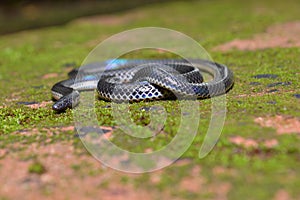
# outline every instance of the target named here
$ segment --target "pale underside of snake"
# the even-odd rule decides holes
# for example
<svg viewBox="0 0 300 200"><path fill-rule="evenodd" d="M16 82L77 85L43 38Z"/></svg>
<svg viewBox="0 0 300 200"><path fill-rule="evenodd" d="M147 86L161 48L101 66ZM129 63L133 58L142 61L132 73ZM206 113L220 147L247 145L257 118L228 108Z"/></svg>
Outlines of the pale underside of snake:
<svg viewBox="0 0 300 200"><path fill-rule="evenodd" d="M63 111L68 108L72 108L79 104L80 91L89 90L97 90L100 99L117 102L133 102L150 100L173 99L199 99L208 98L224 94L232 88L234 82L233 77L233 73L225 65L216 63L211 61L196 59L189 60L177 59L164 59L160 60L148 59L135 60L127 59L116 59L98 63L94 63L83 66L79 69L75 69L69 73L69 79L58 82L51 89L53 98L57 100L52 107L54 111ZM205 82L201 73L206 73L212 76L212 80Z"/></svg>

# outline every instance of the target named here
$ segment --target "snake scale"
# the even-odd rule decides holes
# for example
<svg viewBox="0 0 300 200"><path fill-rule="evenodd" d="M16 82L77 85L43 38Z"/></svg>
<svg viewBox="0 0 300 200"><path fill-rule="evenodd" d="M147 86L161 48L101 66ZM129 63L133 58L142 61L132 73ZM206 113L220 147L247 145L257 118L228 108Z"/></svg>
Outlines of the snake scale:
<svg viewBox="0 0 300 200"><path fill-rule="evenodd" d="M234 82L233 77L233 73L225 65L210 61L198 59L189 60L177 59L163 59L159 60L153 59L143 59L139 60L129 59L116 59L98 63L94 63L80 67L80 70L76 69L72 70L69 74L69 79L58 82L51 88L52 97L57 100L52 106L53 110L60 112L73 107L79 104L80 91L96 89L100 98L105 100L119 102L133 102L147 100L174 99L188 99L195 98L199 99L208 98L226 93L232 87ZM213 77L211 81L205 82L202 75L203 72L209 74Z"/></svg>

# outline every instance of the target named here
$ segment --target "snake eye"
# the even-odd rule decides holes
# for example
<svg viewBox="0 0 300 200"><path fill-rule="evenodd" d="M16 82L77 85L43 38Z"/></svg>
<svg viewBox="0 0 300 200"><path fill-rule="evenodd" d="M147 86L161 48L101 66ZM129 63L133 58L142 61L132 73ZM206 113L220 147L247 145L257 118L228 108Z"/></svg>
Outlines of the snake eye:
<svg viewBox="0 0 300 200"><path fill-rule="evenodd" d="M55 102L57 103L53 104L52 109L56 111L60 112L65 110L64 106L59 102Z"/></svg>

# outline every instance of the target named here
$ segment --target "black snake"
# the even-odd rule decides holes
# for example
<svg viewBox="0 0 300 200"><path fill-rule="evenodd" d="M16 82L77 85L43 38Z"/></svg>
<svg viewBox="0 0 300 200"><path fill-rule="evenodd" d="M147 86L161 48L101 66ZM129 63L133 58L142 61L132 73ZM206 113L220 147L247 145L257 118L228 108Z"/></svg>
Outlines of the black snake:
<svg viewBox="0 0 300 200"><path fill-rule="evenodd" d="M57 100L52 107L54 111L63 111L69 108L76 106L79 102L80 91L97 89L100 98L105 100L121 102L127 101L132 102L146 100L171 99L208 98L226 93L232 86L234 82L233 78L233 74L225 65L205 60L195 59L191 60L175 59L164 59L160 60L148 59L143 60L123 59L117 59L99 63L94 63L81 67L80 70L75 69L69 73L69 79L58 82L51 89L53 98ZM210 82L203 82L202 72L210 74L213 78Z"/></svg>

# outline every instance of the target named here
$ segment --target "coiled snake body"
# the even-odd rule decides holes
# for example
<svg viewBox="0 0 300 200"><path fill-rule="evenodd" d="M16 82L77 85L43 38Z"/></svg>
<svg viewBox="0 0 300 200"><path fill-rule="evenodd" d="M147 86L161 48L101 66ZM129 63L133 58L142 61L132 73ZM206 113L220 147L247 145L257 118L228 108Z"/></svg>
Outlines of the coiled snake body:
<svg viewBox="0 0 300 200"><path fill-rule="evenodd" d="M121 102L127 101L131 102L145 100L152 100L176 98L182 99L195 98L208 98L226 93L233 86L233 74L225 65L205 60L196 59L194 60L170 59L158 60L141 60L117 59L108 61L101 63L95 63L81 67L80 71L74 70L69 73L69 79L56 83L51 89L53 98L57 100L52 107L54 111L62 111L75 106L79 103L79 91L97 89L100 98L107 100ZM202 72L210 74L213 78L210 82L203 82Z"/></svg>

